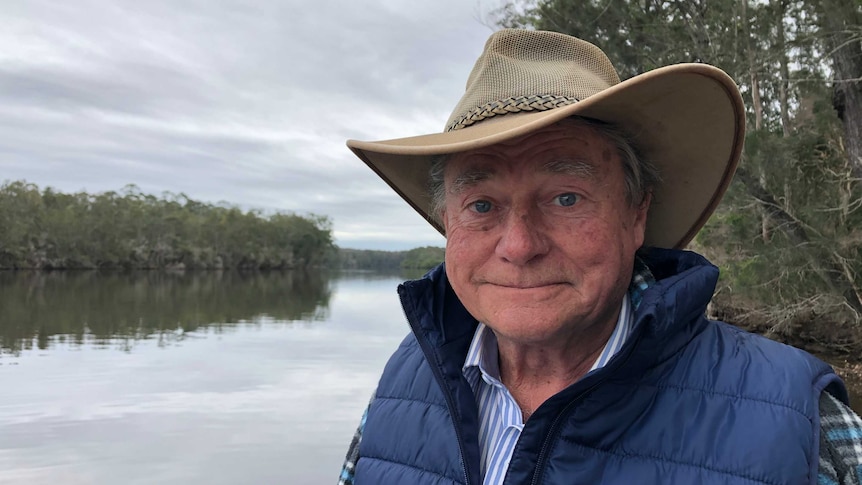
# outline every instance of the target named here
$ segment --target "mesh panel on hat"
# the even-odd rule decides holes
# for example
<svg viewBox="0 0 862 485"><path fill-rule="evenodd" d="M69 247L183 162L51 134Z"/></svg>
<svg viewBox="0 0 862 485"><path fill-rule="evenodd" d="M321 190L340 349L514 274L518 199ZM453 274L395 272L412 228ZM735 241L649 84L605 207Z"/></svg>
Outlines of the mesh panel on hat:
<svg viewBox="0 0 862 485"><path fill-rule="evenodd" d="M447 129L457 129L463 127L461 121L469 118L477 112L487 113L478 118L511 112L548 109L584 99L619 82L618 76L611 63L602 51L590 43L560 33L506 29L493 34L486 44L484 51L476 63L467 81L466 91L447 123ZM549 97L557 102L536 104L524 100L535 99L536 96Z"/></svg>

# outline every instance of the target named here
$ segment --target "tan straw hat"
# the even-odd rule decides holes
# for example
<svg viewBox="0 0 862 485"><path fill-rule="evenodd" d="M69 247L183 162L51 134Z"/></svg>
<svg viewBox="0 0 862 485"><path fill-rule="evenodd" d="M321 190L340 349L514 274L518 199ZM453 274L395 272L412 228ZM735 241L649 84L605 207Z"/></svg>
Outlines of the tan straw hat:
<svg viewBox="0 0 862 485"><path fill-rule="evenodd" d="M679 64L656 69L621 82L605 53L590 43L560 33L507 29L492 34L467 81L466 92L454 110L443 133L374 142L349 140L346 144L388 184L443 234L443 230L430 214L429 169L434 156L471 150L516 138L575 115L613 123L632 136L641 153L659 169L663 182L655 189L647 221L645 246L683 248L706 222L729 185L741 153L744 136L744 107L736 84L723 71L705 64Z"/></svg>

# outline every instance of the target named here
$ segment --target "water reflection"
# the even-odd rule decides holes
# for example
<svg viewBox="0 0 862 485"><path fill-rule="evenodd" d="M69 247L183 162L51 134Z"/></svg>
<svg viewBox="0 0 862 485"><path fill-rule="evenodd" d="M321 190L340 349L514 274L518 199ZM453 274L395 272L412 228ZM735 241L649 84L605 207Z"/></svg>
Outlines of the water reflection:
<svg viewBox="0 0 862 485"><path fill-rule="evenodd" d="M38 485L63 484L139 484L334 483L355 427L388 357L408 331L395 290L401 277L366 273L332 275L287 273L226 273L102 273L0 273L0 337L6 353L0 361L0 383L7 391L0 400L0 483Z"/></svg>
<svg viewBox="0 0 862 485"><path fill-rule="evenodd" d="M326 319L331 293L328 275L318 272L289 271L260 273L222 272L86 272L0 272L0 351L15 353L31 348L48 349L54 343L62 342L80 345L88 341L101 346L119 341L131 346L138 340L156 338L162 343L181 338L188 332L206 328L223 331L241 322L273 320L282 321L320 321Z"/></svg>

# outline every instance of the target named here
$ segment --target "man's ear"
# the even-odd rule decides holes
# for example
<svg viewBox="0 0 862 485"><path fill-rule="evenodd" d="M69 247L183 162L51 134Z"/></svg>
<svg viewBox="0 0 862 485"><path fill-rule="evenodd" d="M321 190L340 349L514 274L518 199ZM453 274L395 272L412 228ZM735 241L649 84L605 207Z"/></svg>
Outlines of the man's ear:
<svg viewBox="0 0 862 485"><path fill-rule="evenodd" d="M638 246L642 245L645 237L645 230L647 217L652 197L652 193L651 191L644 194L644 196L638 205L635 216L636 216L634 223L637 233L637 235L640 240Z"/></svg>
<svg viewBox="0 0 862 485"><path fill-rule="evenodd" d="M643 198L639 205L638 210L643 212L645 215L648 211L651 203L652 195L652 191L650 191L645 193Z"/></svg>

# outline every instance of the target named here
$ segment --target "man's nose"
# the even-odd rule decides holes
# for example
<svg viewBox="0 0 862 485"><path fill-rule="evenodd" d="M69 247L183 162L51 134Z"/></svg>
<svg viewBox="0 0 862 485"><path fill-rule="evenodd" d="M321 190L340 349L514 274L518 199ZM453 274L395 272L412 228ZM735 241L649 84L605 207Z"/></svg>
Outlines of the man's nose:
<svg viewBox="0 0 862 485"><path fill-rule="evenodd" d="M520 265L525 264L537 257L546 254L549 249L549 243L540 220L541 216L530 211L525 210L511 213L506 218L503 231L496 247L496 254L509 262Z"/></svg>

